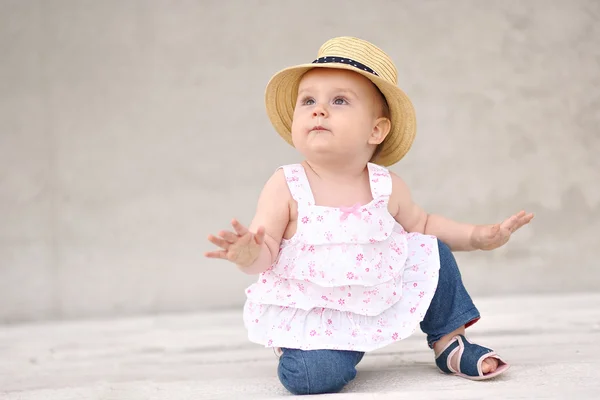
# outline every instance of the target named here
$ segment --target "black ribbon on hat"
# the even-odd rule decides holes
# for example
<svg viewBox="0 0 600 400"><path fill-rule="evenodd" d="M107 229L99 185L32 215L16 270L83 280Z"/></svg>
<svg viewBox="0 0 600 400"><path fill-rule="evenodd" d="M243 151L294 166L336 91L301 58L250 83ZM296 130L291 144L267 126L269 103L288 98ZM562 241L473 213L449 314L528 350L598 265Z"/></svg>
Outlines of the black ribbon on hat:
<svg viewBox="0 0 600 400"><path fill-rule="evenodd" d="M328 57L322 57L315 60L311 63L319 64L328 63L338 63L347 64L370 73L376 76L379 76L376 72L367 66L357 61L347 58L330 56Z"/></svg>

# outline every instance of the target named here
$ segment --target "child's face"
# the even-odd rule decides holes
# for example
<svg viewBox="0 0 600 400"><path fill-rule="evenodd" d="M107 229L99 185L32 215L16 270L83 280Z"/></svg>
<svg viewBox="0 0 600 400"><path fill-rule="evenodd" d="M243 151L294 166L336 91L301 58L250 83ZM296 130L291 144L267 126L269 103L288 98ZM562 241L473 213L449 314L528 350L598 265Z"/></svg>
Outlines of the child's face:
<svg viewBox="0 0 600 400"><path fill-rule="evenodd" d="M307 159L326 156L332 162L334 157L345 161L350 157L369 160L377 145L382 142L389 131L389 120L381 117L383 106L381 96L371 81L359 74L351 71L334 69L316 68L305 74L300 83L292 124L292 139L295 146Z"/></svg>

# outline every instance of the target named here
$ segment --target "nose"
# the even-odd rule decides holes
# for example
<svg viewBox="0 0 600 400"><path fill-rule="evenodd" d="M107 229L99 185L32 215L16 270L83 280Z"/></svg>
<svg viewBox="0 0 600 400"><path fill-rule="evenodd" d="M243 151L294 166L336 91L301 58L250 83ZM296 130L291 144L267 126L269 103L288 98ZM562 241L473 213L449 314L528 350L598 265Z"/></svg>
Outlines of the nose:
<svg viewBox="0 0 600 400"><path fill-rule="evenodd" d="M326 117L327 115L327 111L325 107L320 103L319 103L314 106L313 113L312 112L313 117Z"/></svg>

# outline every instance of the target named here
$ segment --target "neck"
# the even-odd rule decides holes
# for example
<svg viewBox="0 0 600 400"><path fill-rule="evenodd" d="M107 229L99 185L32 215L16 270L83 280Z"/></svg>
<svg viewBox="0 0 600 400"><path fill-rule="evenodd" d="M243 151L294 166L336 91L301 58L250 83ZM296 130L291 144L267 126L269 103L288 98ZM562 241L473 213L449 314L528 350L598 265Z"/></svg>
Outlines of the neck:
<svg viewBox="0 0 600 400"><path fill-rule="evenodd" d="M363 174L367 164L360 160L357 162L331 163L326 163L313 160L305 160L304 163L320 178L324 180L349 181L353 182L354 181Z"/></svg>

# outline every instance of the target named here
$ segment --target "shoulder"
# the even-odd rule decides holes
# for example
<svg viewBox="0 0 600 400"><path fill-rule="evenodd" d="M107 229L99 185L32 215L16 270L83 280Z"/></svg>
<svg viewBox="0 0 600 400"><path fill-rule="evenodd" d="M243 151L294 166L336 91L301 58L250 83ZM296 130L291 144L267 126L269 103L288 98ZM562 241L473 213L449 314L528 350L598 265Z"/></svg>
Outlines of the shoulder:
<svg viewBox="0 0 600 400"><path fill-rule="evenodd" d="M285 170L292 166L284 166L276 169L273 174L269 177L264 186L262 192L262 196L268 196L281 199L285 199L291 197L287 182Z"/></svg>
<svg viewBox="0 0 600 400"><path fill-rule="evenodd" d="M402 187L406 186L406 184L405 182L399 175L392 171L389 171L389 172L393 186L397 186Z"/></svg>
<svg viewBox="0 0 600 400"><path fill-rule="evenodd" d="M402 202L402 200L410 198L410 190L407 184L404 179L403 179L397 174L391 171L390 170L390 174L392 185L392 192L391 197L396 201Z"/></svg>

